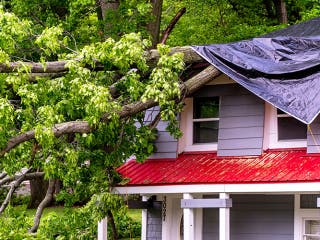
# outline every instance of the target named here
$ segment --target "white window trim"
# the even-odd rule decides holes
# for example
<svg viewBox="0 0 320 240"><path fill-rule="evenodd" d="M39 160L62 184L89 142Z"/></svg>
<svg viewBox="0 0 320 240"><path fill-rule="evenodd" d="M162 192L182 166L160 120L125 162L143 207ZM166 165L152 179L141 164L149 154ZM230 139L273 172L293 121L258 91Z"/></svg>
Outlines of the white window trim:
<svg viewBox="0 0 320 240"><path fill-rule="evenodd" d="M264 140L265 144L264 145L264 149L269 149L290 148L294 148L307 147L307 141L306 139L298 140L278 140L278 130L277 123L278 125L277 116L277 108L268 103L266 103L265 112L265 135L264 133L265 138Z"/></svg>
<svg viewBox="0 0 320 240"><path fill-rule="evenodd" d="M308 220L320 220L320 209L301 209L300 206L300 194L295 194L294 220L294 240L303 240L303 235L305 231L305 221Z"/></svg>
<svg viewBox="0 0 320 240"><path fill-rule="evenodd" d="M186 102L187 105L186 110L186 117L185 115L186 121L186 129L183 129L185 140L185 144L183 152L184 151L190 152L197 151L217 151L217 149L218 143L198 143L194 144L193 141L193 122L202 121L207 121L211 119L194 119L193 118L193 98L189 98ZM217 118L212 118L212 119L217 120Z"/></svg>
<svg viewBox="0 0 320 240"><path fill-rule="evenodd" d="M306 234L306 227L305 229L306 224L305 222L309 220L314 220L319 221L320 219L319 215L318 217L314 218L315 217L311 218L307 217L308 218L303 218L302 225L303 223L303 227L302 238L303 240L305 236L308 237L306 236L313 237L317 237L315 238L320 239L320 234Z"/></svg>

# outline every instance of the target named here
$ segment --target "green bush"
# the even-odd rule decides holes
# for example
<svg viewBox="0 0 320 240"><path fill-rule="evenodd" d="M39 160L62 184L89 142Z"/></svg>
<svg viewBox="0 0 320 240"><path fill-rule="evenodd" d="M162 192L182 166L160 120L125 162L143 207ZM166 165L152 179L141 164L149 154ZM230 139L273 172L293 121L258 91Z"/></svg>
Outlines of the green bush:
<svg viewBox="0 0 320 240"><path fill-rule="evenodd" d="M9 205L1 217L4 218L0 220L0 240L6 240L10 239L15 240L20 240L25 239L23 240L34 239L46 239L39 236L34 235L30 234L26 231L30 228L32 224L32 218L28 217L28 216L25 211L19 211L14 208L10 206Z"/></svg>
<svg viewBox="0 0 320 240"><path fill-rule="evenodd" d="M57 240L68 239L72 240L75 239L96 239L96 233L97 235L96 228L97 224L92 217L89 212L82 211L82 209L77 209L76 211L72 210L66 211L64 215L60 216L54 212L49 213L46 217L42 222L38 232L39 235L44 237L47 239L59 239Z"/></svg>
<svg viewBox="0 0 320 240"><path fill-rule="evenodd" d="M118 232L120 240L122 238L127 238L131 239L134 237L140 237L141 233L141 223L133 220L128 214L126 210L125 209L123 210L116 213L118 214L115 214L115 222ZM108 230L111 230L109 227Z"/></svg>
<svg viewBox="0 0 320 240"><path fill-rule="evenodd" d="M24 205L28 205L28 204L30 201L30 196L28 195L13 195L12 200L11 198L11 203L13 206Z"/></svg>
<svg viewBox="0 0 320 240"><path fill-rule="evenodd" d="M15 207L9 206L0 218L0 240L21 240L38 239L77 240L79 239L92 240L97 238L97 228L98 218L92 209L87 207L77 208L70 208L63 211L52 211L52 209L42 217L39 229L37 234L32 234L28 233L28 229L33 225L33 215L30 215L30 211L26 211L24 206ZM140 237L141 227L140 222L134 221L128 214L125 207L121 206L120 210L114 212L114 217L119 236L119 239L132 239ZM111 228L109 225L108 229L109 231L108 236L112 236Z"/></svg>
<svg viewBox="0 0 320 240"><path fill-rule="evenodd" d="M68 239L72 240L75 239L96 239L97 233L97 227L98 219L90 211L86 211L85 207L80 209L67 211L62 217L53 212L48 215L43 221L39 230L39 235L48 239L59 239L57 240ZM141 224L133 220L123 209L118 212L114 213L114 217L119 236L119 238L127 238L140 237L141 228ZM110 225L108 228L109 232L108 235L111 236L112 234Z"/></svg>

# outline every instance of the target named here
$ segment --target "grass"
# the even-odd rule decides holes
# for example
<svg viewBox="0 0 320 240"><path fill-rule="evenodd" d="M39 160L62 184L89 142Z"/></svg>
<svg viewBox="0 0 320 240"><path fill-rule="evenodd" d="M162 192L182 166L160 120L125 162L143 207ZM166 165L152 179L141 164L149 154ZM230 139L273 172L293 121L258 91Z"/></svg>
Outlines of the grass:
<svg viewBox="0 0 320 240"><path fill-rule="evenodd" d="M24 205L17 205L13 207L15 213L16 212L24 213L23 215L27 217L28 218L24 218L24 221L25 225L21 227L24 229L27 226L32 225L34 216L36 212L36 209L27 209L27 204L22 204ZM45 209L43 214L42 219L45 219L50 213L54 213L60 217L65 217L63 216L69 212L70 214L70 208L67 208L59 206L53 206L55 207L50 207ZM131 218L135 221L141 223L141 210L139 209L128 209L128 213ZM0 217L0 221L7 221L10 219L4 219L7 217L4 215ZM123 240L140 240L140 238L129 238L127 239L120 239ZM77 209L75 208L71 208L72 211L77 211Z"/></svg>
<svg viewBox="0 0 320 240"><path fill-rule="evenodd" d="M43 213L43 217L45 217L50 213L54 212L59 216L63 216L66 211L71 209L61 206L55 206L53 207L45 208L44 212ZM17 211L23 212L25 211L28 217L29 217L33 218L36 212L36 209L27 209L27 206L25 205L18 205L14 207ZM141 210L139 209L128 209L128 213L129 215L133 220L138 222L141 223ZM71 208L74 209L76 208Z"/></svg>
<svg viewBox="0 0 320 240"><path fill-rule="evenodd" d="M130 217L134 220L140 223L141 223L141 209L129 209L128 212Z"/></svg>
<svg viewBox="0 0 320 240"><path fill-rule="evenodd" d="M55 206L53 207L45 208L43 215L43 217L47 216L49 213L54 212L59 216L65 215L64 214L67 209L70 210L70 208L66 208L62 206ZM141 210L139 209L129 209L128 212L129 216L134 220L141 223ZM26 205L18 205L20 206L15 206L15 209L21 211L26 211L27 215L31 217L32 217L35 215L36 209L26 209ZM72 209L74 209L73 207Z"/></svg>
<svg viewBox="0 0 320 240"><path fill-rule="evenodd" d="M45 217L50 213L55 212L58 216L62 216L67 209L70 209L60 206L55 206L53 207L45 208L43 213L43 217ZM27 206L25 205L18 205L14 207L17 211L23 212L24 211L26 212L27 216L33 218L36 212L36 209L27 209Z"/></svg>

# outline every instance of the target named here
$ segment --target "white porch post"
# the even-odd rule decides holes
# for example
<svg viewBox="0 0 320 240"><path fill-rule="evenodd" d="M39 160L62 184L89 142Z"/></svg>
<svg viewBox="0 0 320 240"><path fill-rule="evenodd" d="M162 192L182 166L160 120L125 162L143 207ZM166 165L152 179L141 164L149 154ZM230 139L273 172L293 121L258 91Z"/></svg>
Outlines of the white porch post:
<svg viewBox="0 0 320 240"><path fill-rule="evenodd" d="M230 208L219 208L219 240L230 240ZM220 199L229 199L229 194L225 193L220 193Z"/></svg>
<svg viewBox="0 0 320 240"><path fill-rule="evenodd" d="M142 223L141 230L141 240L146 240L147 234L147 209L142 209L142 220L141 225ZM142 196L142 201L145 202L149 199L148 198L147 196Z"/></svg>
<svg viewBox="0 0 320 240"><path fill-rule="evenodd" d="M102 220L98 222L98 240L107 240L107 218L103 218Z"/></svg>
<svg viewBox="0 0 320 240"><path fill-rule="evenodd" d="M194 240L194 209L192 208L185 208L183 209L184 223L184 240ZM184 193L183 195L183 199L193 199L193 197L192 195L188 193Z"/></svg>

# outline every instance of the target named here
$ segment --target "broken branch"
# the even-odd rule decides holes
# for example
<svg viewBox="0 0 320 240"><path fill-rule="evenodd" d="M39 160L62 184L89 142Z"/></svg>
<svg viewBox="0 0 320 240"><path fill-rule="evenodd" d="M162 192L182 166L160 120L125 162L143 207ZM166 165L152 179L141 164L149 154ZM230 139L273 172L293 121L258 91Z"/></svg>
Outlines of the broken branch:
<svg viewBox="0 0 320 240"><path fill-rule="evenodd" d="M30 73L63 73L69 70L67 66L68 61L54 61L52 62L46 62L45 64L34 62L12 62L8 64L0 63L0 73L8 73L17 72L23 65L30 66ZM196 62L204 62L205 60L189 47L176 47L171 49L170 54L173 54L179 52L184 53L184 61L186 64ZM150 67L155 66L160 56L159 51L154 49L149 51L145 52L145 55L147 59L147 63ZM103 70L103 67L99 66L99 62L95 65L98 66L93 70L99 71Z"/></svg>
<svg viewBox="0 0 320 240"><path fill-rule="evenodd" d="M36 172L32 173L29 173L25 174L25 176L24 180L31 180L37 178L43 177L44 176L44 172ZM11 177L8 176L4 178L0 181L0 186L1 186L8 183L19 179L23 174L19 175L15 175Z"/></svg>
<svg viewBox="0 0 320 240"><path fill-rule="evenodd" d="M201 72L180 85L180 90L185 96L189 96L210 81L222 73L216 68L212 66L209 66ZM93 131L93 129L87 121L73 121L69 122L66 122L54 125L52 129L55 137L61 136L65 134L76 133L89 133ZM150 99L145 102L140 101L130 104L123 106L121 110L118 112L119 118L125 118L136 114L159 104L155 101ZM0 157L15 147L22 143L30 140L35 138L35 130L31 130L10 139L6 147L0 151ZM100 120L103 122L107 122L111 113L105 113Z"/></svg>
<svg viewBox="0 0 320 240"><path fill-rule="evenodd" d="M29 168L26 172L19 177L16 181L11 184L10 189L6 197L6 198L2 204L0 210L0 214L2 214L5 209L9 203L9 202L11 199L14 192L20 185L25 179L26 174L33 168Z"/></svg>
<svg viewBox="0 0 320 240"><path fill-rule="evenodd" d="M175 26L176 24L182 16L186 11L186 8L184 7L182 8L181 8L171 21L165 30L164 30L162 34L162 38L160 42L160 43L165 44L167 39L169 36L171 32Z"/></svg>

